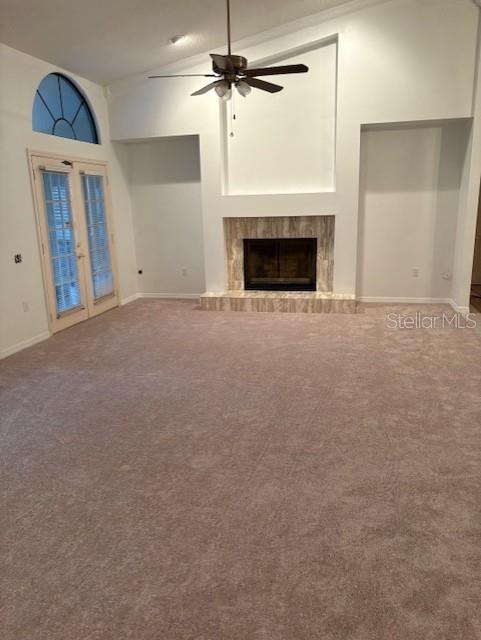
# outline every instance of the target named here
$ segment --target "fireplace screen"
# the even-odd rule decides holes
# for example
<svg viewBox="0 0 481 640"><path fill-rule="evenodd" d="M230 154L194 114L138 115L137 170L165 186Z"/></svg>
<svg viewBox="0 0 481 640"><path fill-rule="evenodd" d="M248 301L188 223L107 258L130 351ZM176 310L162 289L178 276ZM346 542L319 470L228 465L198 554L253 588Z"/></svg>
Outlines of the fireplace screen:
<svg viewBox="0 0 481 640"><path fill-rule="evenodd" d="M316 272L317 238L293 238L283 239L277 238L275 239L244 239L244 275L245 289L252 290L282 290L293 291L316 290Z"/></svg>

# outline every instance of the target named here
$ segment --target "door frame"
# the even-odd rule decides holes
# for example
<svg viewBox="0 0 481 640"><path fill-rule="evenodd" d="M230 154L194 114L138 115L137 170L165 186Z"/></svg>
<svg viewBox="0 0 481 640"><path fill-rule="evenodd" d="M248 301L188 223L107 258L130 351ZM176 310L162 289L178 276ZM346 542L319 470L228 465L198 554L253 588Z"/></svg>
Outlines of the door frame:
<svg viewBox="0 0 481 640"><path fill-rule="evenodd" d="M469 309L473 308L477 311L481 313L481 305L479 304L475 305L471 303L473 296L473 286L480 286L481 282L474 282L475 279L474 274L475 266L479 266L479 262L481 262L481 180L480 182L480 188L478 198L478 206L474 234L473 257L470 275L469 290Z"/></svg>
<svg viewBox="0 0 481 640"><path fill-rule="evenodd" d="M54 333L119 305L119 281L116 248L116 236L113 221L108 162L104 160L92 159L70 154L62 154L46 151L40 151L26 148L29 171L31 190L34 208L38 247L41 266L42 278L49 333ZM90 299L92 284L89 277L85 278L87 291L89 295L85 300L85 317L71 317L69 322L69 313L65 314L64 319L60 327L55 315L56 303L52 287L50 247L45 234L46 230L46 219L44 202L39 201L39 193L40 187L37 183L36 175L35 160L40 158L53 164L66 160L80 165L85 164L97 166L101 175L105 177L104 190L104 199L106 220L109 234L109 245L111 266L114 283L114 292L108 301L102 299L95 301ZM81 180L72 179L71 185L72 209L80 204L83 212L84 208ZM80 236L86 264L90 275L90 258L88 240L84 232ZM86 229L86 221L82 228Z"/></svg>

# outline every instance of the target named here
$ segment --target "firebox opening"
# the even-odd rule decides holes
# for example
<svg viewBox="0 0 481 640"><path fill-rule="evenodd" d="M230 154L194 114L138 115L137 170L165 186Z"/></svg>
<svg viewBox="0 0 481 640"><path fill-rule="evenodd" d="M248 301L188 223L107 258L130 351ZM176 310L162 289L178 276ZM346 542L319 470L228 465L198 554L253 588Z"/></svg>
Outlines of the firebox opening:
<svg viewBox="0 0 481 640"><path fill-rule="evenodd" d="M316 291L316 283L317 238L277 238L273 239L244 239L244 285L246 290L265 290Z"/></svg>

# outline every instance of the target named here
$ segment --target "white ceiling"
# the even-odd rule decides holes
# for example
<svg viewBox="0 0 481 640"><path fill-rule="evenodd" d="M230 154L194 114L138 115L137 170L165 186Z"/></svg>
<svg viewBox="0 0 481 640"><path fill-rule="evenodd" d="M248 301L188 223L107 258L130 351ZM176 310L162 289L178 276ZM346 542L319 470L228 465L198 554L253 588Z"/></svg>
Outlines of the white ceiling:
<svg viewBox="0 0 481 640"><path fill-rule="evenodd" d="M47 61L102 84L107 84L115 80L132 74L144 72L223 45L225 41L225 0L0 0L0 41L12 47ZM232 0L232 39L240 39L344 3L349 0ZM173 46L168 44L169 38L177 34L189 34L188 40L181 45Z"/></svg>

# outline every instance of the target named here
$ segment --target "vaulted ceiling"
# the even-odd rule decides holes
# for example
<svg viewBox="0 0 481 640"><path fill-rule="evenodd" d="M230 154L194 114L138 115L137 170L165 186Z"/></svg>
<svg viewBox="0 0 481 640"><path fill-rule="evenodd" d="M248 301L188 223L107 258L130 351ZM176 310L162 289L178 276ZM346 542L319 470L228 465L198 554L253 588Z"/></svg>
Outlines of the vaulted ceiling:
<svg viewBox="0 0 481 640"><path fill-rule="evenodd" d="M149 70L223 45L225 41L225 0L82 0L78 2L63 0L0 0L0 42L47 61L102 84L107 84L119 78ZM349 0L232 0L233 40L247 37L296 19L346 3ZM177 34L188 34L188 38L181 44L171 46L168 39Z"/></svg>

